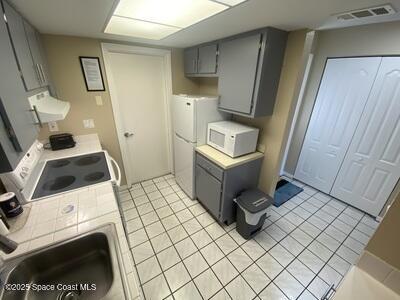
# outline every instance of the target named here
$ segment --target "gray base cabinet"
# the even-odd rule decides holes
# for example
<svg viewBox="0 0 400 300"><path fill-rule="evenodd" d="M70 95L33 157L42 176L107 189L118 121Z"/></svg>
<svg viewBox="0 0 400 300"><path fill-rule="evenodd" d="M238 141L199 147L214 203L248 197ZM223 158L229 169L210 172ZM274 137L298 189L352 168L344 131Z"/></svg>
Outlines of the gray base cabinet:
<svg viewBox="0 0 400 300"><path fill-rule="evenodd" d="M257 187L261 168L262 158L255 160L224 170L212 162L202 155L197 153L196 159L195 187L197 200L209 211L211 215L221 223L230 224L236 220L236 213L235 204L233 200L238 194L244 190Z"/></svg>

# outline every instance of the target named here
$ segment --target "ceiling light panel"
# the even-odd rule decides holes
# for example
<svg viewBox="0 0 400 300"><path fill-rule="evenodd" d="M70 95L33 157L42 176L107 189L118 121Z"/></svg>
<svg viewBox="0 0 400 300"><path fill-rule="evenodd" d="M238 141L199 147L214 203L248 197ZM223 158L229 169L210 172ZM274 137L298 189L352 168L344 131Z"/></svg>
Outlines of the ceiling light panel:
<svg viewBox="0 0 400 300"><path fill-rule="evenodd" d="M222 3L230 6L234 6L246 1L248 0L215 0L218 1L220 3Z"/></svg>
<svg viewBox="0 0 400 300"><path fill-rule="evenodd" d="M184 28L205 19L222 11L230 7L220 3L208 0L120 0L114 13L114 15L127 17L135 19ZM227 1L228 2L236 2L235 0Z"/></svg>
<svg viewBox="0 0 400 300"><path fill-rule="evenodd" d="M112 16L105 30L105 33L135 37L140 38L159 40L175 32L180 30L180 28L174 27L148 22L122 17Z"/></svg>

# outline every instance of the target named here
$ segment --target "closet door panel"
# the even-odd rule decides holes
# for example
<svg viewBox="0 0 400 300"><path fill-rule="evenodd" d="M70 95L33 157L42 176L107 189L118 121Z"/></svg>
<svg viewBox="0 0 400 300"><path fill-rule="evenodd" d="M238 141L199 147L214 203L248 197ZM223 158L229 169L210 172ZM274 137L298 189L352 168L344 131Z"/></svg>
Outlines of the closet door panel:
<svg viewBox="0 0 400 300"><path fill-rule="evenodd" d="M369 95L381 61L381 57L372 57L368 58L352 58L328 59L313 110L295 173L295 178L326 193L330 192L354 133Z"/></svg>
<svg viewBox="0 0 400 300"><path fill-rule="evenodd" d="M378 74L359 124L336 180L331 194L336 197L368 213L376 216L380 212L400 177L400 57L383 58Z"/></svg>

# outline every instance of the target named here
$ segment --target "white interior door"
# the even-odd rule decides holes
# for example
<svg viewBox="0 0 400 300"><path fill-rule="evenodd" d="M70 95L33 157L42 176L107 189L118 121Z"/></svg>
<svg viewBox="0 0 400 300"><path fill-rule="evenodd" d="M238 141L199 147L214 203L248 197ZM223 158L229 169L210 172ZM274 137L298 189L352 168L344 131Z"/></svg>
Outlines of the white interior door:
<svg viewBox="0 0 400 300"><path fill-rule="evenodd" d="M400 177L400 62L400 58L388 57L383 60L363 114L332 190L332 195L374 216L378 215Z"/></svg>
<svg viewBox="0 0 400 300"><path fill-rule="evenodd" d="M121 148L123 148L124 165L127 172L128 185L129 184L156 177L170 172L170 149L168 136L170 127L168 123L167 103L166 74L164 59L162 56L130 53L107 52L107 71L109 72L110 90L112 89L114 115L117 119Z"/></svg>
<svg viewBox="0 0 400 300"><path fill-rule="evenodd" d="M331 189L362 113L376 75L381 59L377 57L372 58L356 58L328 59L315 103L314 109L309 124L295 173L295 178L328 194Z"/></svg>

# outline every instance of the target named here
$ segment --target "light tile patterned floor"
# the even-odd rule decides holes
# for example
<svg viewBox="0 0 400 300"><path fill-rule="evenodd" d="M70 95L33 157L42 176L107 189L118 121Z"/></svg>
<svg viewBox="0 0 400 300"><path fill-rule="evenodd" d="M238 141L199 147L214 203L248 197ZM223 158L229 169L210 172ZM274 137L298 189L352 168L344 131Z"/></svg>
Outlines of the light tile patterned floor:
<svg viewBox="0 0 400 300"><path fill-rule="evenodd" d="M262 231L252 240L246 241L235 231L235 224L228 226L220 226L197 201L190 200L177 185L172 174L133 185L130 190L122 191L120 199L127 233L141 285L146 299L252 299L319 299L331 284L337 285L346 273L351 264L355 263L378 224L373 218L341 202L298 182L294 182L305 190L279 208L273 207L268 209L269 217L266 221Z"/></svg>

